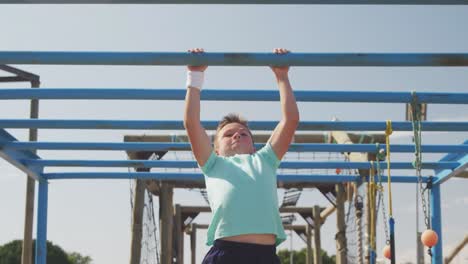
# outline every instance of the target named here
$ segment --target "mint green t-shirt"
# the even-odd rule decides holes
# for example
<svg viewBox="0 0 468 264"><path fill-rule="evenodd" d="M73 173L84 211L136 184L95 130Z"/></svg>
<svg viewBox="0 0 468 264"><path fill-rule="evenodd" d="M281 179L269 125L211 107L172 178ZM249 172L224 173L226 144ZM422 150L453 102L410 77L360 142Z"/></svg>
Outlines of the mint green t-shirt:
<svg viewBox="0 0 468 264"><path fill-rule="evenodd" d="M213 216L209 226L206 245L211 246L216 239L243 234L276 234L276 246L283 242L286 238L279 212L277 192L277 180L276 171L280 163L269 142L261 149L253 154L238 154L228 157L217 156L213 151L205 164L201 169L204 174L208 197Z"/></svg>

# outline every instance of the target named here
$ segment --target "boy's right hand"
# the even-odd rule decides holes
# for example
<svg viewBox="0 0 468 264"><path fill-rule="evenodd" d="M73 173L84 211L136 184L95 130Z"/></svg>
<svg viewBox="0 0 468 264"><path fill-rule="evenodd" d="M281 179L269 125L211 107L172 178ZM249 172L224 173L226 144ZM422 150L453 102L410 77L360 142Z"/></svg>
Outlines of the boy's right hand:
<svg viewBox="0 0 468 264"><path fill-rule="evenodd" d="M197 66L192 66L188 65L187 68L190 71L195 71L204 72L207 68L208 67L207 65ZM195 48L193 49L189 49L188 52L197 54L204 53L204 52L203 48Z"/></svg>

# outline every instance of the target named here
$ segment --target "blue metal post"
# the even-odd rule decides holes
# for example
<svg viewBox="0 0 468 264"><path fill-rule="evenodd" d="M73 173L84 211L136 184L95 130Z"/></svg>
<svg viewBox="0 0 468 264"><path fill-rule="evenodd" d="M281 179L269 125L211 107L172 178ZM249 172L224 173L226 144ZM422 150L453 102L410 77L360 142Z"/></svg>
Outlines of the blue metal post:
<svg viewBox="0 0 468 264"><path fill-rule="evenodd" d="M376 253L374 249L370 249L370 264L375 264L376 262L375 263L376 259Z"/></svg>
<svg viewBox="0 0 468 264"><path fill-rule="evenodd" d="M432 187L430 194L431 216L431 221L432 229L437 233L438 237L438 242L432 249L432 263L439 264L443 264L443 253L442 246L443 248L442 237L442 231L441 210L441 206L440 185L435 183Z"/></svg>
<svg viewBox="0 0 468 264"><path fill-rule="evenodd" d="M48 182L44 179L39 179L38 200L37 223L36 253L35 260L35 264L46 264L47 250L47 218L48 196Z"/></svg>
<svg viewBox="0 0 468 264"><path fill-rule="evenodd" d="M390 235L390 239L391 257L391 264L395 264L396 262L395 237L395 222L393 217L391 216L388 221L389 221Z"/></svg>

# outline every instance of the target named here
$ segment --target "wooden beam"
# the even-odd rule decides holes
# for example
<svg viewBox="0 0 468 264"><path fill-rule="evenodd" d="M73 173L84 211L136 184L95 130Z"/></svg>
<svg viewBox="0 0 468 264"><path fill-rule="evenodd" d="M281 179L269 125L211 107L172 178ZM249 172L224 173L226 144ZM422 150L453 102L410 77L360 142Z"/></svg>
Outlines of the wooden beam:
<svg viewBox="0 0 468 264"><path fill-rule="evenodd" d="M468 170L466 170L462 172L455 176L455 177L459 178L463 178L468 179Z"/></svg>
<svg viewBox="0 0 468 264"><path fill-rule="evenodd" d="M197 227L198 225L194 223L190 224L190 236L191 254L191 264L196 264L196 239Z"/></svg>
<svg viewBox="0 0 468 264"><path fill-rule="evenodd" d="M172 256L173 234L173 190L172 186L166 183L162 183L161 186L160 200L159 198L161 212L160 217L160 228L161 250L161 264L172 264Z"/></svg>
<svg viewBox="0 0 468 264"><path fill-rule="evenodd" d="M308 223L306 226L306 236L307 240L306 242L307 246L306 257L306 264L312 264L313 262L313 258L312 260L313 255L312 250L312 238L311 240L312 234L312 228Z"/></svg>
<svg viewBox="0 0 468 264"><path fill-rule="evenodd" d="M452 252L452 253L449 254L448 257L445 258L444 264L449 264L456 256L465 246L467 243L468 245L468 234L464 237L463 241L456 246Z"/></svg>
<svg viewBox="0 0 468 264"><path fill-rule="evenodd" d="M320 211L321 211L320 207L316 205L313 209L314 221L314 264L322 264L321 251L321 222Z"/></svg>
<svg viewBox="0 0 468 264"><path fill-rule="evenodd" d="M130 264L140 264L141 252L142 228L143 222L144 197L145 193L145 185L144 180L139 180L135 180L135 185L133 201L132 224L131 252L130 253ZM148 169L142 168L137 171L148 171Z"/></svg>
<svg viewBox="0 0 468 264"><path fill-rule="evenodd" d="M179 264L183 264L184 262L184 233L182 229L183 222L182 224L181 206L178 204L176 204L175 207L174 221L175 229L174 227L175 233L174 239L176 240L177 249L177 253L176 258L177 259L176 263Z"/></svg>
<svg viewBox="0 0 468 264"><path fill-rule="evenodd" d="M347 264L347 250L346 235L345 210L344 206L345 198L345 192L343 184L336 184L336 198L337 212L336 217L337 215L337 222L336 245L336 264Z"/></svg>
<svg viewBox="0 0 468 264"><path fill-rule="evenodd" d="M323 224L328 216L330 216L336 209L336 207L332 205L325 209L321 212L320 211L320 215L321 223Z"/></svg>

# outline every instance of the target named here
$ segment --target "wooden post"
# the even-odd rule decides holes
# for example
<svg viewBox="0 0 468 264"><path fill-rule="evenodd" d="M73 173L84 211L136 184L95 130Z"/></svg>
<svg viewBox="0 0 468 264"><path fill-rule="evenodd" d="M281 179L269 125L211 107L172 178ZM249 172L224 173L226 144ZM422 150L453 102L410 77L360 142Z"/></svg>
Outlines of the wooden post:
<svg viewBox="0 0 468 264"><path fill-rule="evenodd" d="M22 253L21 264L32 264L32 240L33 224L34 212L35 180L28 176L27 175L26 193L25 214L24 229L22 249ZM37 119L39 112L39 100L33 99L30 103L30 119ZM37 141L38 133L36 128L29 128L29 141ZM31 81L31 88L39 88L39 80ZM31 152L35 154L37 150L31 150Z"/></svg>
<svg viewBox="0 0 468 264"><path fill-rule="evenodd" d="M195 223L192 223L190 226L191 231L190 234L191 255L191 264L196 264L196 236L197 228Z"/></svg>
<svg viewBox="0 0 468 264"><path fill-rule="evenodd" d="M183 238L184 234L182 228L183 222L182 224L181 208L179 204L175 204L175 217L174 221L175 229L174 227L175 232L175 236L174 239L176 240L177 250L177 264L183 264L184 262L184 250L183 252L184 246Z"/></svg>
<svg viewBox="0 0 468 264"><path fill-rule="evenodd" d="M314 225L314 264L322 264L321 251L321 233L320 228L321 230L321 224L320 207L316 205L315 205L313 209Z"/></svg>
<svg viewBox="0 0 468 264"><path fill-rule="evenodd" d="M306 257L306 264L312 264L313 262L312 242L312 227L308 224L306 224L306 238L307 238L306 242L307 246Z"/></svg>
<svg viewBox="0 0 468 264"><path fill-rule="evenodd" d="M137 179L135 182L136 183L134 191L134 197L132 217L132 234L131 243L130 264L139 264L141 257L141 244L142 236L143 214L144 205L145 185L144 180ZM149 171L149 169L143 169L141 168L136 171Z"/></svg>
<svg viewBox="0 0 468 264"><path fill-rule="evenodd" d="M172 264L172 257L173 235L173 211L174 213L173 204L173 188L170 184L162 182L161 185L161 193L159 201L160 203L160 228L161 250L161 264Z"/></svg>
<svg viewBox="0 0 468 264"><path fill-rule="evenodd" d="M28 176L27 175L26 193L25 216L24 227L23 242L23 246L21 264L32 264L32 233L33 229L34 207L35 185L35 180Z"/></svg>
<svg viewBox="0 0 468 264"><path fill-rule="evenodd" d="M343 184L336 184L336 189L337 197L336 195L337 215L337 224L336 245L336 264L347 264L347 246L346 239L345 212L344 203L346 198L345 196L345 192Z"/></svg>
<svg viewBox="0 0 468 264"><path fill-rule="evenodd" d="M456 256L465 246L467 243L468 245L468 233L466 236L465 234L464 240L457 245L453 251L449 254L447 258L445 258L444 263L445 264L449 264Z"/></svg>

